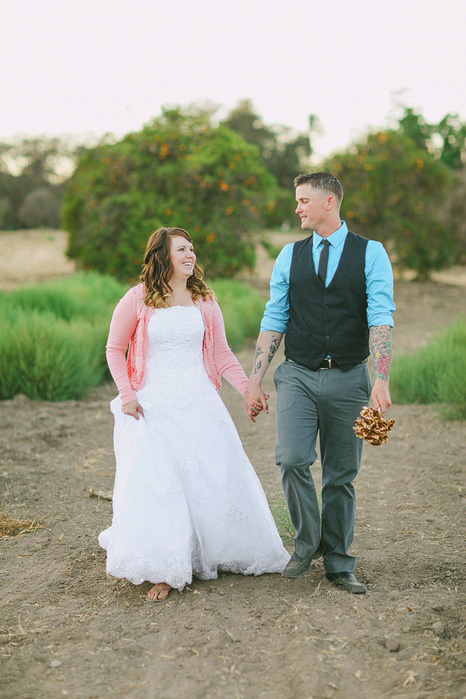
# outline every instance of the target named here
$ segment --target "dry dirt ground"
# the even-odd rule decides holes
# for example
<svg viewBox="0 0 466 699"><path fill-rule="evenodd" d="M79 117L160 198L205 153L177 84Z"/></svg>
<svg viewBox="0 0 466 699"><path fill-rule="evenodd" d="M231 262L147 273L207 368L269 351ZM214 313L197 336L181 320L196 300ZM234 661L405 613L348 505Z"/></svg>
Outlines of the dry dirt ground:
<svg viewBox="0 0 466 699"><path fill-rule="evenodd" d="M2 662L0 696L10 699L128 697L132 699L268 698L272 699L377 698L464 698L464 617L460 601L464 592L463 509L463 467L464 423L442 422L433 407L393 405L389 414L398 421L387 444L378 448L365 445L362 468L357 481L358 512L354 545L358 577L369 586L367 594L356 598L338 590L325 581L320 561L303 578L290 582L275 574L256 578L225 574L217 581L195 582L181 593L173 592L166 603L157 605L144 600L149 584L137 586L105 577L105 554L97 545L97 534L111 522L111 502L89 497L89 488L111 491L113 478L112 420L108 405L116 390L106 384L82 402L33 402L22 396L0 403L0 481L4 505L19 518L39 517L42 529L1 541L0 575L2 582L0 645ZM464 287L437 283L421 284L398 283L396 293L398 309L394 343L397 352L414 349L442 330L456 316L464 297ZM223 395L271 503L282 492L274 458L274 400L270 374L271 415L262 415L255 426L246 420L240 397L225 385ZM248 371L253 351L250 345L238 355ZM319 463L312 468L319 481Z"/></svg>

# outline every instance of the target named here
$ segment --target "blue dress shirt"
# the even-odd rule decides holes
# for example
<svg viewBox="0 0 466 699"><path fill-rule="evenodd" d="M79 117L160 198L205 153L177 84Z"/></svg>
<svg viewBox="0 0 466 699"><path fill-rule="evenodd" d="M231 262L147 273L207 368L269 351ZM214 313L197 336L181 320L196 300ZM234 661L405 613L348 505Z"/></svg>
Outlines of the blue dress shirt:
<svg viewBox="0 0 466 699"><path fill-rule="evenodd" d="M368 327L386 325L393 327L393 314L395 307L393 296L393 272L388 256L383 246L380 242L369 240L366 249L365 267L367 302L367 317ZM277 257L271 277L270 286L270 299L267 303L260 328L260 332L271 331L286 333L289 316L289 294L290 272L294 243L290 243L283 248ZM326 287L330 283L337 269L340 260L348 230L346 223L342 221L340 228L326 238L330 242L326 282ZM315 269L317 273L323 238L314 232L313 237L312 256Z"/></svg>

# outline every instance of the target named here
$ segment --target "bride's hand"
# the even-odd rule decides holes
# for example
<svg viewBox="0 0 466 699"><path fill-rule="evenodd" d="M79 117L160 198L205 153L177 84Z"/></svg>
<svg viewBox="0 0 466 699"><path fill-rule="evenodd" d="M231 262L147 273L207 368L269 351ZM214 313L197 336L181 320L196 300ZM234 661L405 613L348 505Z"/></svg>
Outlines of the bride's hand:
<svg viewBox="0 0 466 699"><path fill-rule="evenodd" d="M122 406L122 412L127 415L131 416L138 420L140 414L143 418L143 410L137 400L132 401Z"/></svg>

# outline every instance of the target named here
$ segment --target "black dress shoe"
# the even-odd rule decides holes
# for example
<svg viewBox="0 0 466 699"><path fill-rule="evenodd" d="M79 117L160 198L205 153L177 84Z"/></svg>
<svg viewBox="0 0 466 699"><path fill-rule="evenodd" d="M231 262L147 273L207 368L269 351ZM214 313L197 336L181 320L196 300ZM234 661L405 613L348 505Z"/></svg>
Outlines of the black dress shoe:
<svg viewBox="0 0 466 699"><path fill-rule="evenodd" d="M332 573L327 573L326 578L336 586L341 589L354 594L364 594L366 591L366 587L357 580L353 573L342 571L344 572Z"/></svg>
<svg viewBox="0 0 466 699"><path fill-rule="evenodd" d="M311 556L305 557L301 557L295 551L282 573L282 576L288 578L298 578L305 574L309 569L313 560L322 557L323 553L323 548L321 544Z"/></svg>

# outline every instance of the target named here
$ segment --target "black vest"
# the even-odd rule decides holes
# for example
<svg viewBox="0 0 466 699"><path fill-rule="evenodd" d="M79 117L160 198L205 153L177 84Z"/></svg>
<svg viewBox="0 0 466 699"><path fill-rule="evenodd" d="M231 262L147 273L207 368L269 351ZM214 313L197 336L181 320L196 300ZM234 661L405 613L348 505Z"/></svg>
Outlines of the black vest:
<svg viewBox="0 0 466 699"><path fill-rule="evenodd" d="M316 274L312 257L312 235L305 239L294 244L290 273L289 297L290 307L290 316L285 337L285 356L290 359L312 370L318 369L323 359L329 355L343 371L347 371L369 356L369 330L367 324L367 306L365 264L365 257L368 240L351 232L348 232L340 260L332 280L326 289Z"/></svg>

